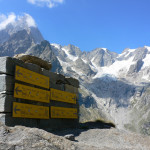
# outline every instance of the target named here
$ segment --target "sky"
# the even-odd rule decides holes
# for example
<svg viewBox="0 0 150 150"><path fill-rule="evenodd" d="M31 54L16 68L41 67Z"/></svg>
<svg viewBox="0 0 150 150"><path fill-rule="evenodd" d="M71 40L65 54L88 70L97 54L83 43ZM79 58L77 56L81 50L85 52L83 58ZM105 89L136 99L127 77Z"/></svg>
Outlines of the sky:
<svg viewBox="0 0 150 150"><path fill-rule="evenodd" d="M21 16L25 13L29 15L33 18L31 24L35 22L42 34L45 40L47 40L51 43L61 44L62 46L72 44L79 47L83 51L90 51L96 48L106 48L114 52L120 53L126 48L136 48L146 46L144 45L150 46L150 0L0 0L0 27L4 26L4 20L13 14L13 15L10 19L15 19L12 17Z"/></svg>

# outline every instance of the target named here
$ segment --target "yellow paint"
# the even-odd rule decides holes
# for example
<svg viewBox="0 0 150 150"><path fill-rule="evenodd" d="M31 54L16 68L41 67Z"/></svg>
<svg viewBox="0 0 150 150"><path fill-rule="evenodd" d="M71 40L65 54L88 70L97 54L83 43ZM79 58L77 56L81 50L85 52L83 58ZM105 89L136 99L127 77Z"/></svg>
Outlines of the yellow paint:
<svg viewBox="0 0 150 150"><path fill-rule="evenodd" d="M49 77L47 77L43 75L37 73L21 67L20 66L16 66L15 75L15 79L21 81L35 85L49 89Z"/></svg>
<svg viewBox="0 0 150 150"><path fill-rule="evenodd" d="M49 107L40 106L28 104L18 103L17 102L13 102L13 117L29 118L33 118L44 119L49 119Z"/></svg>
<svg viewBox="0 0 150 150"><path fill-rule="evenodd" d="M77 109L75 108L69 108L59 107L51 106L51 118L60 118L73 119L77 119L78 118Z"/></svg>
<svg viewBox="0 0 150 150"><path fill-rule="evenodd" d="M49 103L50 101L50 91L40 89L24 85L16 83L15 84L14 93L14 97L17 98L25 99L30 100L42 102Z"/></svg>
<svg viewBox="0 0 150 150"><path fill-rule="evenodd" d="M60 101L70 103L76 104L76 94L71 93L59 90L53 89L51 87L50 91L51 89L51 95L50 93L51 97L50 95L51 100Z"/></svg>

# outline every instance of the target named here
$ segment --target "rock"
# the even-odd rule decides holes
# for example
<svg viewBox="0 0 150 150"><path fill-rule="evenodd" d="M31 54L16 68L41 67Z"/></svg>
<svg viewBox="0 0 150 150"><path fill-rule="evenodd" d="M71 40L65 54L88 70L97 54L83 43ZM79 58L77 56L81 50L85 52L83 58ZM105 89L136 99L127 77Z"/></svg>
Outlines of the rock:
<svg viewBox="0 0 150 150"><path fill-rule="evenodd" d="M8 75L4 74L0 74L0 92L4 92L2 91L9 92L13 92L14 88L14 82L15 80L13 76Z"/></svg>
<svg viewBox="0 0 150 150"><path fill-rule="evenodd" d="M143 47L144 48L141 47L139 48L137 48L136 52L135 50L135 55L133 61L136 61L144 59L148 51L147 48Z"/></svg>
<svg viewBox="0 0 150 150"><path fill-rule="evenodd" d="M108 49L104 48L97 48L95 49L90 52L89 51L87 58L88 56L91 60L93 57L93 62L99 66L103 67L105 66L109 66L114 62L116 57L117 57L118 54L113 52L110 52Z"/></svg>
<svg viewBox="0 0 150 150"><path fill-rule="evenodd" d="M65 84L65 91L76 94L78 100L79 95L78 97L78 88L74 87L71 85Z"/></svg>
<svg viewBox="0 0 150 150"><path fill-rule="evenodd" d="M23 118L16 118L12 117L12 113L6 112L8 113L0 113L0 123L10 127L13 127L17 125L22 125L28 127L37 127L38 125L38 120L37 119Z"/></svg>
<svg viewBox="0 0 150 150"><path fill-rule="evenodd" d="M18 150L22 149L23 150L50 150L48 149L55 150L106 150L104 149L111 150L133 150L131 149L137 150L141 149L145 150L149 150L150 146L150 137L142 135L119 130L114 128L112 129L103 129L91 128L79 129L77 128L73 130L72 129L63 131L59 131L51 133L48 132L41 129L35 128L30 128L22 126L8 127L4 125L3 125L0 120L0 150L9 150L13 149ZM64 132L67 132L72 133L65 136L67 137L62 136ZM73 140L74 134L76 137L76 141L71 141L69 140ZM56 134L59 133L58 135Z"/></svg>
<svg viewBox="0 0 150 150"><path fill-rule="evenodd" d="M47 132L43 130L35 128L29 128L21 126L16 126L12 128L7 127L7 126L0 125L0 150L16 149L17 150L21 149L24 150L44 150L42 149L49 150L47 149L56 150L75 150L77 146L75 146L75 144L70 141L69 141L62 137L57 136L53 134Z"/></svg>
<svg viewBox="0 0 150 150"><path fill-rule="evenodd" d="M67 134L69 135L65 135L64 137L69 140L74 141L75 141L75 136L72 134Z"/></svg>
<svg viewBox="0 0 150 150"><path fill-rule="evenodd" d="M66 77L65 79L66 83L73 86L77 88L79 88L79 81L77 79L70 77Z"/></svg>
<svg viewBox="0 0 150 150"><path fill-rule="evenodd" d="M89 64L84 63L84 61L80 58L78 58L74 63L75 65L74 66L75 70L81 72L87 76L90 76L94 74L94 71L90 68Z"/></svg>
<svg viewBox="0 0 150 150"><path fill-rule="evenodd" d="M1 44L0 47L0 56L11 56L11 57L15 55L15 54L24 53L28 48L32 46L33 42L32 41L32 37L29 35L27 30L22 30L20 31L19 31L11 35L8 40Z"/></svg>
<svg viewBox="0 0 150 150"><path fill-rule="evenodd" d="M52 72L56 72L60 73L62 68L57 58L51 49L50 43L47 41L45 40L43 41L39 44L36 45L32 47L28 50L26 52L27 55L32 55L42 59L42 60L49 61L51 62L52 66L53 66L51 70Z"/></svg>
<svg viewBox="0 0 150 150"><path fill-rule="evenodd" d="M8 112L6 113L11 112L12 112L12 102L16 101L15 98L14 99L12 95L4 94L0 94L0 112Z"/></svg>
<svg viewBox="0 0 150 150"><path fill-rule="evenodd" d="M143 61L142 60L138 60L135 64L130 66L128 73L129 74L135 73L139 72L143 64Z"/></svg>
<svg viewBox="0 0 150 150"><path fill-rule="evenodd" d="M124 131L122 131L114 128L112 129L90 129L88 130L86 129L77 136L76 135L76 140L80 142L78 142L79 144L83 143L90 146L95 146L97 149L102 150L134 150L149 150L150 146L150 137Z"/></svg>
<svg viewBox="0 0 150 150"><path fill-rule="evenodd" d="M21 60L26 63L30 63L35 64L41 67L42 68L46 69L47 70L51 70L52 66L51 63L48 62L43 60L42 59L35 56L28 55L22 54L18 54L13 57L16 58L20 60Z"/></svg>
<svg viewBox="0 0 150 150"><path fill-rule="evenodd" d="M38 65L34 64L29 63L31 64L26 63L28 64L26 64L22 61L18 59L9 57L0 57L0 61L1 63L0 68L0 72L1 74L5 74L14 76L15 70L15 66L18 65L22 67L33 71L39 73L39 72L42 73L41 70L41 69Z"/></svg>

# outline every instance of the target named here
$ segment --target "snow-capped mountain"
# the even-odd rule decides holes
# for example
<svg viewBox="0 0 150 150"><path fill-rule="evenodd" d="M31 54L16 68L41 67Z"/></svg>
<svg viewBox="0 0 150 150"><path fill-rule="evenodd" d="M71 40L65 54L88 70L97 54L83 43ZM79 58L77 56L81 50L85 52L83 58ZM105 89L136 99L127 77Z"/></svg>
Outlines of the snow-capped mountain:
<svg viewBox="0 0 150 150"><path fill-rule="evenodd" d="M21 53L23 53L30 47L44 40L44 39L41 34L37 27L33 18L28 14L24 14L24 16L15 16L15 14L12 14L7 17L9 18L5 18L6 16L4 18L6 19L0 23L0 56L12 56L15 54L23 52Z"/></svg>
<svg viewBox="0 0 150 150"><path fill-rule="evenodd" d="M71 44L67 46L62 46L58 44L51 44L47 41L44 40L34 21L32 17L26 14L22 17L16 17L12 15L10 18L5 19L0 25L0 56L14 56L15 54L24 53L34 55L46 60L52 62L53 70L51 71L60 72L67 76L71 76L78 79L80 83L79 95L80 111L81 116L80 117L81 121L91 120L102 119L109 121L114 122L118 128L125 129L125 128L133 131L150 135L150 63L150 47L146 46L139 48L135 49L131 49L127 48L121 54L117 54L108 50L107 48L97 48L89 52L83 52L77 47Z"/></svg>
<svg viewBox="0 0 150 150"><path fill-rule="evenodd" d="M81 52L79 48L71 45L67 46L63 46L56 44L51 44L52 49L55 54L58 58L63 69L66 75L70 75L74 77L79 79L81 86L82 100L84 101L84 105L88 103L89 110L93 118L100 117L113 121L118 127L123 129L126 128L130 130L139 132L149 134L150 128L149 124L150 120L150 102L148 94L150 82L150 77L149 73L150 69L150 47L146 46L141 48L133 49L125 49L121 54L117 54L112 52L105 48L98 48L90 52ZM92 108L94 109L94 117L92 114L93 112ZM97 112L95 112L96 108ZM145 125L147 128L145 129Z"/></svg>
<svg viewBox="0 0 150 150"><path fill-rule="evenodd" d="M39 43L44 40L44 39L37 27L37 26L34 20L29 14L25 14L22 16L15 16L15 14L10 14L12 15L9 15L7 19L6 19L0 23L0 44L3 43L9 39L11 35L12 36L14 33L18 33L17 32L22 30L26 30L29 35L30 33L30 36L32 36L34 43ZM12 18L14 19L9 19Z"/></svg>

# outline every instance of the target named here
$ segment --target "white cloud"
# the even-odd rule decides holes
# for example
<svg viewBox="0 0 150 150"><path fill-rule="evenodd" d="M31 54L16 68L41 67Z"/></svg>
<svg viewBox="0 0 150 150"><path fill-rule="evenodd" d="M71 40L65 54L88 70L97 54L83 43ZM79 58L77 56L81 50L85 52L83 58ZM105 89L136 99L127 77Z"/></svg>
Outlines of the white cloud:
<svg viewBox="0 0 150 150"><path fill-rule="evenodd" d="M17 25L21 24L21 23L28 26L29 27L33 27L31 26L36 27L36 24L33 18L28 14L24 13L25 14L21 16L17 16L13 13L11 13L8 15L0 14L0 30L2 30L6 28L8 24Z"/></svg>
<svg viewBox="0 0 150 150"><path fill-rule="evenodd" d="M26 21L29 27L33 27L31 26L36 27L36 25L35 21L29 14L25 13Z"/></svg>
<svg viewBox="0 0 150 150"><path fill-rule="evenodd" d="M0 30L5 29L8 24L13 23L15 22L16 16L14 13L12 13L8 16L7 16L3 14L0 15Z"/></svg>
<svg viewBox="0 0 150 150"><path fill-rule="evenodd" d="M34 5L41 6L46 6L50 8L57 6L59 4L61 4L65 1L63 0L27 0L28 2Z"/></svg>

